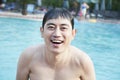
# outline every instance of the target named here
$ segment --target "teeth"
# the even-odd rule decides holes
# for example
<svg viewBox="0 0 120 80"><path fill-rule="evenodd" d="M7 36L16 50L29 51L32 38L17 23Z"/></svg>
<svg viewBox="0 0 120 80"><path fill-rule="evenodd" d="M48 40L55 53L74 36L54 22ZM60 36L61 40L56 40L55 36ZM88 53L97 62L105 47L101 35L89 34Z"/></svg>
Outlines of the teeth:
<svg viewBox="0 0 120 80"><path fill-rule="evenodd" d="M52 40L50 41L56 44L59 44L63 42L64 41L58 40Z"/></svg>
<svg viewBox="0 0 120 80"><path fill-rule="evenodd" d="M61 42L63 41L53 40L53 42Z"/></svg>

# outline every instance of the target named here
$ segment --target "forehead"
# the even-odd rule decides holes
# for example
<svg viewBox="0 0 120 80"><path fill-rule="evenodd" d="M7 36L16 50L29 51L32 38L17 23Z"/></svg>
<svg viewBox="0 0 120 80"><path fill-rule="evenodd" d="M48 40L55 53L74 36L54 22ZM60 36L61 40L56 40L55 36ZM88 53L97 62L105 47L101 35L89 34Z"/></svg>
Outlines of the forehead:
<svg viewBox="0 0 120 80"><path fill-rule="evenodd" d="M72 26L70 20L65 18L59 18L55 19L49 19L48 22L47 20L45 24L52 23L56 24L57 25L62 24L66 24L70 26Z"/></svg>

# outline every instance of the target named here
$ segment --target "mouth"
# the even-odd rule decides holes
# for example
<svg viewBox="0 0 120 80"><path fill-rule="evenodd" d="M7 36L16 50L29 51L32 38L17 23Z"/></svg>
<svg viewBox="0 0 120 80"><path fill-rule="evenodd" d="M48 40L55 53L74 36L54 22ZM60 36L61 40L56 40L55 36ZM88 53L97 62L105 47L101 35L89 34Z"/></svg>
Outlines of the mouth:
<svg viewBox="0 0 120 80"><path fill-rule="evenodd" d="M52 40L50 41L54 44L61 44L65 41L61 40Z"/></svg>

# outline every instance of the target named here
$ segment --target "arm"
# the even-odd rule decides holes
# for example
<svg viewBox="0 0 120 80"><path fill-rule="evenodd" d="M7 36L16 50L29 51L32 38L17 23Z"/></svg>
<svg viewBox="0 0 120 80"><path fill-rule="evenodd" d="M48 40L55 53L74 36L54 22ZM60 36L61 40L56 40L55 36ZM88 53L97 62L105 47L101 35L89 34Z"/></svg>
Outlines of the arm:
<svg viewBox="0 0 120 80"><path fill-rule="evenodd" d="M82 63L83 71L83 75L81 77L82 80L96 80L94 66L92 60L88 57L90 56L85 55L83 58L85 59L82 59Z"/></svg>
<svg viewBox="0 0 120 80"><path fill-rule="evenodd" d="M17 71L16 80L28 80L29 76L29 66L28 66L30 62L30 54L28 54L29 52L28 51L24 51L21 55L18 62Z"/></svg>
<svg viewBox="0 0 120 80"><path fill-rule="evenodd" d="M86 8L88 9L89 8L88 4L85 4Z"/></svg>

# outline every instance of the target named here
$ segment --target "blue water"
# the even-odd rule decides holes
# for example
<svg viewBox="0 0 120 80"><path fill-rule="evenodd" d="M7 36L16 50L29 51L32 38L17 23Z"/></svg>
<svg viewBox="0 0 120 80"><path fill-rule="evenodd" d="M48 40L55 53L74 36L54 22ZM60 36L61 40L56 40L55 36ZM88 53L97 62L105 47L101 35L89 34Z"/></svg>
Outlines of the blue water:
<svg viewBox="0 0 120 80"><path fill-rule="evenodd" d="M79 22L75 20L75 28L77 29L77 33L75 39L72 43L72 44L86 52L89 55L93 61L95 66L96 76L97 80L120 80L120 24L102 23L102 22L97 23L83 22ZM20 55L23 50L27 47L33 45L38 44L43 42L43 39L41 38L39 29L41 25L41 22L39 21L28 20L11 18L0 18L0 80L15 80L16 74L17 62Z"/></svg>

